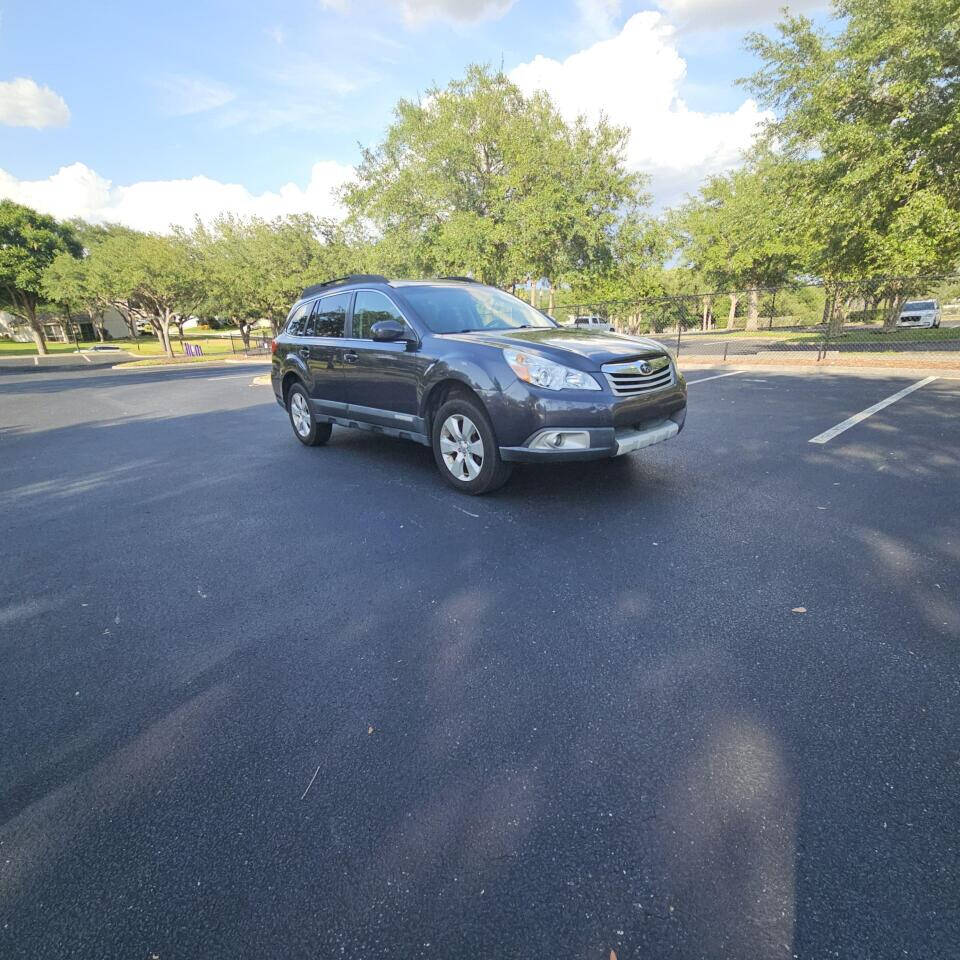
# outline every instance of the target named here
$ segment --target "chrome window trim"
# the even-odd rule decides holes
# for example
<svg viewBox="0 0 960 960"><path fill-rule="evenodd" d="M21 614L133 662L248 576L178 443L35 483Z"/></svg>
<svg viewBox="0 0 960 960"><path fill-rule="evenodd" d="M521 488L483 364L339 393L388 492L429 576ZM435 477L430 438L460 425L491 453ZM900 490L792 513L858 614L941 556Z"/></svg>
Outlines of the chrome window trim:
<svg viewBox="0 0 960 960"><path fill-rule="evenodd" d="M346 335L347 321L351 314L351 306L350 295L353 291L336 290L313 298L303 302L309 304L308 318L313 315L316 305L324 299L329 299L335 296L347 296L347 305L344 320L344 333L339 336L322 336L314 334L309 335L301 334L300 336L306 339L324 341L332 341L337 344L349 338Z"/></svg>
<svg viewBox="0 0 960 960"><path fill-rule="evenodd" d="M406 327L417 337L415 329L397 303L387 294L380 290L360 287L354 290L354 294L367 293L375 293L385 298L394 308L402 319ZM348 339L354 340L364 343L381 343L369 337L365 338L354 336L353 323L356 312L356 296L355 296L351 313L351 335Z"/></svg>

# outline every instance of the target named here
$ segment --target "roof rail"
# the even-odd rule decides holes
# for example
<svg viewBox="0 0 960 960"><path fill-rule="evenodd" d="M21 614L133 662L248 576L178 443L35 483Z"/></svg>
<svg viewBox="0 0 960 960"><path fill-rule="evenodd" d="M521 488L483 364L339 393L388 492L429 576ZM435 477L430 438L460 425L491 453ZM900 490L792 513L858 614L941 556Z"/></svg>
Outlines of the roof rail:
<svg viewBox="0 0 960 960"><path fill-rule="evenodd" d="M437 279L449 281L455 281L473 283L479 283L482 282L474 278L465 276L444 276Z"/></svg>
<svg viewBox="0 0 960 960"><path fill-rule="evenodd" d="M365 282L390 283L389 279L382 275L368 274L352 274L346 276L333 279L307 287L303 291L301 295L301 299L308 297L321 292L331 287L350 283Z"/></svg>

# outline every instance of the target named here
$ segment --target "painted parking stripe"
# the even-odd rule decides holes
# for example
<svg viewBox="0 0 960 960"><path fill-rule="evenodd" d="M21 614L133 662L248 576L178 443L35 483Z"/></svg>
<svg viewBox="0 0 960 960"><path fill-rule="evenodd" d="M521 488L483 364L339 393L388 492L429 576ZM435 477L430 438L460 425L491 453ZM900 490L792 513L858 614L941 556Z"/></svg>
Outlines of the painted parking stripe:
<svg viewBox="0 0 960 960"><path fill-rule="evenodd" d="M826 431L810 439L809 443L824 444L845 431L913 392L939 378L935 376L929 376L907 387L852 416Z"/></svg>
<svg viewBox="0 0 960 960"><path fill-rule="evenodd" d="M730 372L703 378L696 380L686 380L688 386L690 385L707 381L735 375L742 373L744 371L734 371Z"/></svg>

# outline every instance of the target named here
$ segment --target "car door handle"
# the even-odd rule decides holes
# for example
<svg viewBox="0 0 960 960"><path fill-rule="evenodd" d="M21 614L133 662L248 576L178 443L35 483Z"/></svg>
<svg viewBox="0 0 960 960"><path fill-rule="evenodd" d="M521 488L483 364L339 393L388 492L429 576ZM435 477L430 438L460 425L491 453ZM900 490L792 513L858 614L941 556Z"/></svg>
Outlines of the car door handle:
<svg viewBox="0 0 960 960"><path fill-rule="evenodd" d="M309 348L301 348L298 352L301 357L305 359L309 359L310 353Z"/></svg>
<svg viewBox="0 0 960 960"><path fill-rule="evenodd" d="M359 354L352 352L346 352L343 356L344 362L352 364L357 362L359 358Z"/></svg>

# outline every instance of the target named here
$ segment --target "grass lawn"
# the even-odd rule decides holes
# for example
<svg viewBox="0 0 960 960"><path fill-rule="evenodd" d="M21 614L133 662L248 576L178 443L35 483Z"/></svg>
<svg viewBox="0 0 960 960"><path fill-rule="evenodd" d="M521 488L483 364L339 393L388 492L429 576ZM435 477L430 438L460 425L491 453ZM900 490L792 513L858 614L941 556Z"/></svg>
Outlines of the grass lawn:
<svg viewBox="0 0 960 960"><path fill-rule="evenodd" d="M105 345L97 341L80 341L80 348L85 351L98 346L117 347L134 355L153 356L166 356L156 337L142 337L135 340L129 338L108 340ZM206 334L201 334L194 336L185 335L182 342L175 336L171 339L175 356L184 356L183 343L200 345L205 356L215 355L220 356L233 354L233 347L229 336L224 337ZM0 356L33 356L38 353L34 344L0 339ZM66 343L47 341L47 350L51 354L76 352L76 345L72 342ZM236 335L233 341L238 351L241 347L240 335Z"/></svg>
<svg viewBox="0 0 960 960"><path fill-rule="evenodd" d="M960 328L937 328L933 329L899 328L886 332L879 328L868 328L853 326L847 328L839 335L831 335L829 339L831 343L861 342L865 343L951 341L960 340ZM822 328L805 330L782 329L747 331L740 327L729 331L723 329L703 332L698 330L684 331L681 340L720 335L725 339L754 338L775 340L781 342L811 342L822 341L824 337ZM671 334L661 334L662 338Z"/></svg>

